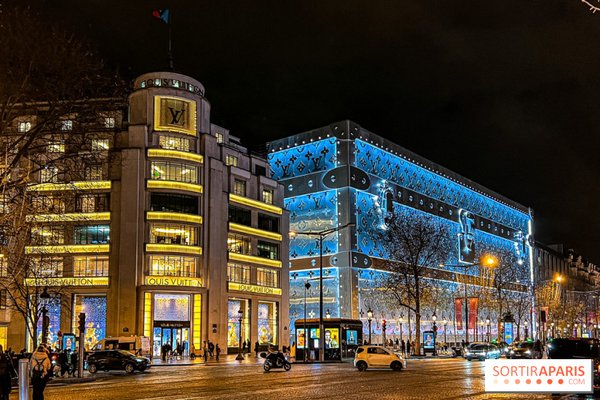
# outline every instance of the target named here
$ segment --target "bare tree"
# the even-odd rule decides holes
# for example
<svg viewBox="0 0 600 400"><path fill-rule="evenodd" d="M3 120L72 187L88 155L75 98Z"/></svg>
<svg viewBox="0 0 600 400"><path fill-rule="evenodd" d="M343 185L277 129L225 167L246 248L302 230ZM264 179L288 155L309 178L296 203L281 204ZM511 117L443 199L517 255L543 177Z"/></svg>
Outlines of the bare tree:
<svg viewBox="0 0 600 400"><path fill-rule="evenodd" d="M421 318L426 299L431 297L436 267L446 261L451 248L451 244L449 234L444 224L437 219L427 215L417 217L404 212L391 215L386 221L386 227L378 239L385 251L387 259L384 263L384 268L387 272L380 283L381 289L393 299L399 307L403 307L415 314L415 352L420 355Z"/></svg>
<svg viewBox="0 0 600 400"><path fill-rule="evenodd" d="M583 3L587 5L592 13L596 13L596 12L600 11L600 1L596 0L581 0L582 2Z"/></svg>

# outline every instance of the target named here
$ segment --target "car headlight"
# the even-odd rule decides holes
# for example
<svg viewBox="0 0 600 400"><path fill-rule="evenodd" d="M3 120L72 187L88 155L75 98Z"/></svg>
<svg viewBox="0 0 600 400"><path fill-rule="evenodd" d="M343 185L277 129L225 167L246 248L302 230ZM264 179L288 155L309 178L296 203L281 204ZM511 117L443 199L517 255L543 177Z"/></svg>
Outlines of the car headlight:
<svg viewBox="0 0 600 400"><path fill-rule="evenodd" d="M528 350L524 353L529 355L532 353L530 352L532 351Z"/></svg>
<svg viewBox="0 0 600 400"><path fill-rule="evenodd" d="M515 353L514 350L510 350L510 354L514 354Z"/></svg>

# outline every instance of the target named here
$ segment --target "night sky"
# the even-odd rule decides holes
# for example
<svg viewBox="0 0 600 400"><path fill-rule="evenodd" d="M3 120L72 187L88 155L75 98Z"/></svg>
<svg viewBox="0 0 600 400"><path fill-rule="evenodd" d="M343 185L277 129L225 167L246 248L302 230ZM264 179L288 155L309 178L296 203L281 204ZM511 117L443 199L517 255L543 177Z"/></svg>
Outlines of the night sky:
<svg viewBox="0 0 600 400"><path fill-rule="evenodd" d="M202 82L212 106L212 122L230 129L248 146L322 126L348 118L370 130L535 210L536 239L546 243L561 243L574 248L595 263L600 263L599 229L600 113L600 13L592 14L580 0L540 1L536 0L470 1L461 0L321 1L237 1L43 0L28 2L56 22L92 40L109 63L117 67L126 78L166 68L167 26L150 16L154 8L171 8L175 69Z"/></svg>

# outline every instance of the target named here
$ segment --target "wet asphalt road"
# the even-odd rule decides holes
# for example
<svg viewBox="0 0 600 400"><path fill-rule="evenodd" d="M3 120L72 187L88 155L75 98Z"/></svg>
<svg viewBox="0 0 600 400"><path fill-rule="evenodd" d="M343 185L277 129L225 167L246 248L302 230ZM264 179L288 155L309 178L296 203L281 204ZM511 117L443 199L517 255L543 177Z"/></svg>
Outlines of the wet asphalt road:
<svg viewBox="0 0 600 400"><path fill-rule="evenodd" d="M127 375L123 373L98 373L98 380L94 382L49 386L46 391L45 400L109 400L120 399L124 400L145 399L159 400L200 399L275 399L279 400L290 399L382 399L552 399L550 395L485 394L482 362L470 362L460 359L424 360L409 360L407 369L400 372L385 370L371 370L361 373L352 368L352 364L294 365L291 371L275 370L270 373L263 373L262 366L252 361L240 365L234 364L155 367L142 374ZM18 399L14 391L11 399Z"/></svg>

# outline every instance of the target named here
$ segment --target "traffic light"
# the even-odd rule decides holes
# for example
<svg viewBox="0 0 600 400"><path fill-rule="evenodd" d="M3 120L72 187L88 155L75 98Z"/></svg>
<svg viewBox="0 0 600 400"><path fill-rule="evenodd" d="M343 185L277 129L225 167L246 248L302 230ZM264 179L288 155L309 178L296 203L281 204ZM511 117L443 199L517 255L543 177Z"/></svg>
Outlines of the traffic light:
<svg viewBox="0 0 600 400"><path fill-rule="evenodd" d="M79 329L80 333L84 332L85 330L85 326L86 314L84 313L80 313L79 316Z"/></svg>
<svg viewBox="0 0 600 400"><path fill-rule="evenodd" d="M385 331L386 329L386 320L384 320L386 319L382 320L382 330Z"/></svg>

